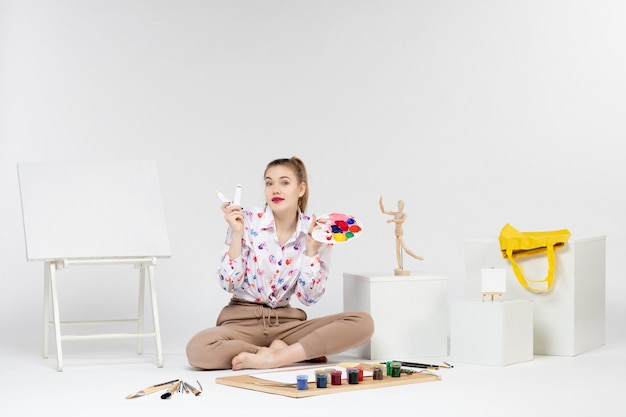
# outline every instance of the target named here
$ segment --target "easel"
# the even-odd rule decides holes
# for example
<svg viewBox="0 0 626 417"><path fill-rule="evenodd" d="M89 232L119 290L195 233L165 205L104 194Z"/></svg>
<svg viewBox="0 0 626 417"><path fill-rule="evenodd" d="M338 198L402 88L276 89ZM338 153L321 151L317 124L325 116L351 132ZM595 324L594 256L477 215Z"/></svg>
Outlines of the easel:
<svg viewBox="0 0 626 417"><path fill-rule="evenodd" d="M493 302L495 296L499 296L499 299L501 303L503 300L503 293L501 292L482 292L482 296L481 301L484 302L485 297L491 297L491 301Z"/></svg>
<svg viewBox="0 0 626 417"><path fill-rule="evenodd" d="M49 326L53 325L55 336L57 359L57 371L63 371L62 341L126 338L137 338L137 354L143 354L143 339L147 337L155 338L157 361L157 367L163 367L163 361L157 301L154 277L154 267L156 263L156 258L134 258L74 260L67 259L44 262L44 334L43 357L48 359L49 335ZM104 265L106 264L130 264L139 269L139 297L137 318L128 319L84 321L84 320L60 321L56 271L74 265ZM61 335L61 326L118 324L121 323L137 323L137 333L115 333L80 335ZM144 332L145 287L146 274L149 286L154 332ZM50 320L50 312L52 312L52 320Z"/></svg>
<svg viewBox="0 0 626 417"><path fill-rule="evenodd" d="M50 324L54 328L58 372L63 370L62 341L75 340L137 338L137 354L143 354L143 338L154 338L158 367L163 367L163 360L154 273L157 258L171 256L162 208L155 163L151 161L119 161L115 162L43 162L19 163L18 167L28 261L44 261L44 338L43 357L48 358ZM60 319L57 283L57 271L74 266L95 266L99 265L131 265L139 270L139 295L137 316L129 319L64 321ZM116 324L117 323L137 324L136 332L120 333L98 333L79 335L61 334L61 328L67 326ZM153 331L145 331L144 323L146 280L149 286Z"/></svg>
<svg viewBox="0 0 626 417"><path fill-rule="evenodd" d="M503 300L503 294L506 290L506 274L504 269L497 269L492 267L490 268L483 268L481 271L481 285L482 295L481 302L484 302L485 297L490 297L492 302L494 301L494 297L498 296L501 303Z"/></svg>

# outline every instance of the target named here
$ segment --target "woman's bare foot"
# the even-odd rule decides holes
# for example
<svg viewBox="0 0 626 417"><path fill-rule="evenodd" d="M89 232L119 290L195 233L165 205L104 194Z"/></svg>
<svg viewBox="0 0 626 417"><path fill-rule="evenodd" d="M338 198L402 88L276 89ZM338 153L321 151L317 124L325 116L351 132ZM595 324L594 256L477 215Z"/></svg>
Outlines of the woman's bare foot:
<svg viewBox="0 0 626 417"><path fill-rule="evenodd" d="M289 346L284 341L277 339L272 342L269 347L270 349L277 348L275 349L280 349L285 348ZM300 362L319 363L327 363L328 361L326 356L321 356L316 358L306 359Z"/></svg>
<svg viewBox="0 0 626 417"><path fill-rule="evenodd" d="M306 355L302 346L299 342L292 345L288 345L281 340L276 340L271 343L269 347L260 347L256 353L243 352L235 356L232 360L232 370L253 369L266 369L277 368L291 363L298 362L306 358Z"/></svg>
<svg viewBox="0 0 626 417"><path fill-rule="evenodd" d="M289 345L283 341L279 339L275 339L270 345L269 348L278 350L280 349L287 348Z"/></svg>

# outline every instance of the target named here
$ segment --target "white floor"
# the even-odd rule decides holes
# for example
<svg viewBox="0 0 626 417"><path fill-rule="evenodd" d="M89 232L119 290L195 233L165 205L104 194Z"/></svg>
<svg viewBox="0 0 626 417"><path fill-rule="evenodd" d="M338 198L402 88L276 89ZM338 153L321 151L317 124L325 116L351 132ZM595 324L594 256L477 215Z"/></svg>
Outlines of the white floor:
<svg viewBox="0 0 626 417"><path fill-rule="evenodd" d="M299 399L216 384L214 378L235 374L231 371L196 371L189 367L182 352L166 352L164 366L158 369L154 353L138 356L132 351L91 346L88 351L84 348L64 348L64 372L57 372L54 350L46 360L32 350L22 353L3 354L0 360L0 388L4 396L0 409L1 416L42 415L44 411L64 416L188 415L205 416L220 411L237 416L246 414L285 415L296 413L300 416L317 415L321 412L363 412L367 414L405 412L409 415L450 416L577 416L626 416L626 341L605 345L575 357L537 356L532 361L501 367L453 363L454 369L439 370L440 381L332 394ZM127 395L149 386L177 378L203 386L202 395L175 394L171 399L162 400L159 393L127 400ZM356 360L349 356L329 357L331 363ZM450 358L410 358L415 361L441 362Z"/></svg>

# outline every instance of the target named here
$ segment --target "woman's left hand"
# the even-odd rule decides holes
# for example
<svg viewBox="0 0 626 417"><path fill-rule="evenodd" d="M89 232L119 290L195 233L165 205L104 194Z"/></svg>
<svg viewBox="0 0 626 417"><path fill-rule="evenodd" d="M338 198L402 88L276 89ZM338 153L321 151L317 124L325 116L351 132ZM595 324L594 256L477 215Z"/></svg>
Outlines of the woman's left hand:
<svg viewBox="0 0 626 417"><path fill-rule="evenodd" d="M325 223L326 219L323 218L318 220L316 216L312 214L312 220L309 229L307 233L308 236L307 241L307 248L306 252L307 256L313 256L317 255L321 243L313 238L312 234L314 230L321 229L318 223Z"/></svg>

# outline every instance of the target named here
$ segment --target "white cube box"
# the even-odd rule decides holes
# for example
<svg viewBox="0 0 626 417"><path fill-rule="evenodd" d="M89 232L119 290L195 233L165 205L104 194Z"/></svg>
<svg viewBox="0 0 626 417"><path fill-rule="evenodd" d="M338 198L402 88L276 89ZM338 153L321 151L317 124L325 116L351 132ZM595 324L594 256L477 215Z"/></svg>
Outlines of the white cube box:
<svg viewBox="0 0 626 417"><path fill-rule="evenodd" d="M467 363L485 365L503 366L533 360L533 302L526 300L512 300L510 301L459 301L451 304L450 343L450 357L453 362Z"/></svg>
<svg viewBox="0 0 626 417"><path fill-rule="evenodd" d="M515 275L508 260L502 257L498 238L469 238L465 240L465 299L469 300L479 298L481 291L481 269L490 267L506 269L506 290L505 299L524 299L533 301L534 331L533 339L534 353L540 355L574 356L605 344L605 318L606 314L605 297L605 236L579 239L570 238L564 247L555 251L555 271L553 287L548 293L535 293L524 288ZM547 273L548 264L546 255L539 255L523 259L519 261L530 279L543 279Z"/></svg>
<svg viewBox="0 0 626 417"><path fill-rule="evenodd" d="M426 357L437 357L448 356L448 324L447 277L443 275L416 274L405 276L383 275L363 275L344 273L343 298L345 311L365 311L371 314L375 322L375 332L370 341L354 350L361 357L383 361L395 359L399 360Z"/></svg>

